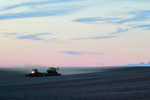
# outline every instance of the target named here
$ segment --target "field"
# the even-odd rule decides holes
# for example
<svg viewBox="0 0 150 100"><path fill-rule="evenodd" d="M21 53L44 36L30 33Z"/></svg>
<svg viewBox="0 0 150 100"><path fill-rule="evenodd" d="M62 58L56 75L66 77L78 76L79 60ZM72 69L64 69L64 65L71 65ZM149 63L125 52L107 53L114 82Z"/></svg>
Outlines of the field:
<svg viewBox="0 0 150 100"><path fill-rule="evenodd" d="M150 100L150 68L148 67L126 67L120 68L122 67L116 68L107 68L107 70L94 72L92 73L84 73L69 75L56 76L38 77L25 77L23 72L21 72L13 70L5 70L1 69L0 72L1 76L0 77L0 100Z"/></svg>

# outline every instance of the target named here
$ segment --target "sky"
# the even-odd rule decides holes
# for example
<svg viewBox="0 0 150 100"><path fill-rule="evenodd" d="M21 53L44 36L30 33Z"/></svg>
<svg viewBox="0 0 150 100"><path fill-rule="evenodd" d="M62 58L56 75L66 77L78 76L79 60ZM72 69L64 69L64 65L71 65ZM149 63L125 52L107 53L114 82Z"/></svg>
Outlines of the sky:
<svg viewBox="0 0 150 100"><path fill-rule="evenodd" d="M17 66L37 65L44 66L80 67L87 66L85 67L98 66L108 66L131 65L137 65L139 64L150 65L149 61L150 61L150 1L148 0L0 0L0 67Z"/></svg>

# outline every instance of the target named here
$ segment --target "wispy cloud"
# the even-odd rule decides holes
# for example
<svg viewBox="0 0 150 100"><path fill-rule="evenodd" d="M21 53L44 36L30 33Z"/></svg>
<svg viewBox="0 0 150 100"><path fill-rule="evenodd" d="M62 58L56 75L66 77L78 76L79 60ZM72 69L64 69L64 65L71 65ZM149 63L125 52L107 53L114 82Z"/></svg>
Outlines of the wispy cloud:
<svg viewBox="0 0 150 100"><path fill-rule="evenodd" d="M87 40L92 39L96 40L103 39L107 39L116 38L118 36L97 36L93 37L89 37L79 38L74 38L71 40Z"/></svg>
<svg viewBox="0 0 150 100"><path fill-rule="evenodd" d="M128 22L135 22L142 21L149 20L150 16L150 10L144 10L142 11L136 11L132 12L134 11L128 13L128 14L133 15L135 16L130 18L129 18L116 22L118 24L122 24Z"/></svg>
<svg viewBox="0 0 150 100"><path fill-rule="evenodd" d="M150 19L150 10L144 10L140 11L131 11L127 13L123 14L126 15L131 15L133 16L129 18L127 17L128 18L116 17L117 16L108 18L100 17L91 17L79 18L72 21L77 22L92 23L97 23L101 21L101 22L110 23L117 24L121 24L129 22L132 22L145 21Z"/></svg>
<svg viewBox="0 0 150 100"><path fill-rule="evenodd" d="M1 11L4 13L0 13L0 20L12 19L21 18L39 17L50 16L58 16L72 13L77 10L82 8L82 6L78 6L76 3L80 2L81 1L83 0L77 0L79 1L75 0L46 0L48 1L44 1L38 2L40 1L34 2L29 2L16 5L9 6L2 9L0 11ZM70 4L69 6L68 3L70 2L73 2L71 3ZM55 5L52 5L50 4L55 3ZM75 2L76 2L75 5L74 2ZM17 10L16 12L16 9L19 9ZM17 12L18 10L20 11L18 12ZM26 9L24 8L27 7ZM60 4L61 3L63 4Z"/></svg>
<svg viewBox="0 0 150 100"><path fill-rule="evenodd" d="M89 52L77 51L61 51L61 53L72 55L88 55L86 54L95 55L101 55L103 53L97 52Z"/></svg>
<svg viewBox="0 0 150 100"><path fill-rule="evenodd" d="M150 24L146 24L144 25L139 25L135 27L137 28L142 28L150 30Z"/></svg>
<svg viewBox="0 0 150 100"><path fill-rule="evenodd" d="M15 33L3 33L4 36L7 37L15 39L24 40L33 40L38 41L36 40L41 41L47 43L62 44L70 44L71 42L69 40L60 38L58 37L56 38L53 33L32 33L25 35L27 34L21 33L17 33L13 32Z"/></svg>
<svg viewBox="0 0 150 100"><path fill-rule="evenodd" d="M107 35L109 36L97 36L93 37L95 36L91 37L87 37L79 38L74 38L70 40L94 40L107 39L118 38L116 37L119 37L114 34L118 34L129 31L129 29L126 29L118 28L116 32L106 33L110 35ZM112 34L111 36L110 34Z"/></svg>
<svg viewBox="0 0 150 100"><path fill-rule="evenodd" d="M20 39L24 39L35 40L42 40L44 39L39 36L43 35L47 35L51 33L40 33L38 34L34 34L26 35L18 37L16 38Z"/></svg>
<svg viewBox="0 0 150 100"><path fill-rule="evenodd" d="M28 2L14 5L3 8L2 10L6 10L13 9L24 6L37 6L46 4L59 3L70 2L77 1L75 0L48 0L44 1L45 0L42 1L38 2L40 1L34 2ZM80 0L80 1L81 1L82 0Z"/></svg>
<svg viewBox="0 0 150 100"><path fill-rule="evenodd" d="M49 11L35 12L22 13L12 14L8 14L0 15L0 20L9 19L22 18L36 17L50 16L62 15L68 13L69 13L67 9L67 11L63 10L57 10L53 11Z"/></svg>
<svg viewBox="0 0 150 100"><path fill-rule="evenodd" d="M72 55L84 55L84 53L83 52L73 51L62 51L62 53Z"/></svg>
<svg viewBox="0 0 150 100"><path fill-rule="evenodd" d="M116 32L108 33L111 34L119 34L120 33L129 31L129 29L124 29L118 28Z"/></svg>
<svg viewBox="0 0 150 100"><path fill-rule="evenodd" d="M72 21L74 22L78 22L91 23L96 23L100 21L106 22L109 23L113 23L119 21L117 20L121 20L121 18L109 18L95 17L86 17L84 18L79 18Z"/></svg>

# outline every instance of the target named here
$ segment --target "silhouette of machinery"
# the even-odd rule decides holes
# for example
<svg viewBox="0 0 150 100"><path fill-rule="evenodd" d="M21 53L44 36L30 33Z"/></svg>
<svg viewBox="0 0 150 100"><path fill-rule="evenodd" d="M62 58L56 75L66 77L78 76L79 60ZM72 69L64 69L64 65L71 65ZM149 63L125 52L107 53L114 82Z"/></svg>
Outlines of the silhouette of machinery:
<svg viewBox="0 0 150 100"><path fill-rule="evenodd" d="M32 72L24 76L34 77L38 77L47 76L61 76L61 74L56 71L60 69L58 68L50 67L52 68L50 68L46 70L48 72L46 73L42 73L37 70L39 69L32 69Z"/></svg>

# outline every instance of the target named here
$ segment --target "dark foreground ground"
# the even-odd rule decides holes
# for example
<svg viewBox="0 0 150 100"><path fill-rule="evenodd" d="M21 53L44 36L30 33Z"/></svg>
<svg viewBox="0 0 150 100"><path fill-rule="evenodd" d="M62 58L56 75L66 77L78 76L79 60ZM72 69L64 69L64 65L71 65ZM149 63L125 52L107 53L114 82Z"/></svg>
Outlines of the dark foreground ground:
<svg viewBox="0 0 150 100"><path fill-rule="evenodd" d="M132 67L134 68L128 67L130 68L113 68L109 70L107 70L103 72L91 73L87 74L69 75L62 76L44 77L37 77L33 78L29 77L24 77L23 73L18 73L14 71L0 71L1 76L0 77L0 100L150 100L150 68L146 67ZM9 75L7 74L5 73L9 73Z"/></svg>

